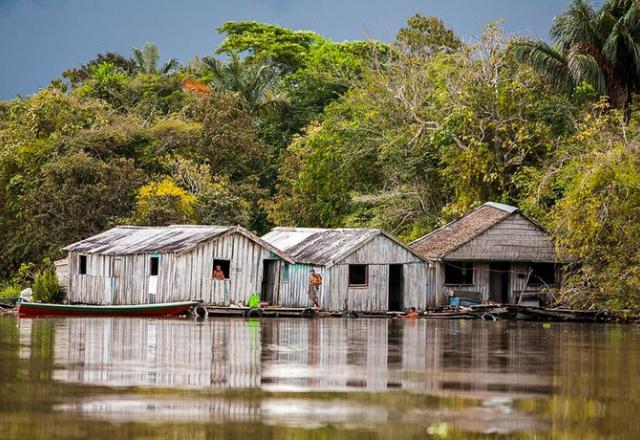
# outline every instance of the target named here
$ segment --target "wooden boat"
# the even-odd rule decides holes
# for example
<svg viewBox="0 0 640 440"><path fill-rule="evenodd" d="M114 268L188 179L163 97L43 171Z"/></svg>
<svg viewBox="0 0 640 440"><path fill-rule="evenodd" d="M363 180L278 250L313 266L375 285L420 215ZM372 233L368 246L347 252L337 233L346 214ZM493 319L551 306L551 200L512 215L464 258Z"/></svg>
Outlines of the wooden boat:
<svg viewBox="0 0 640 440"><path fill-rule="evenodd" d="M155 316L178 315L200 305L199 301L187 301L181 302L132 305L75 305L23 302L18 303L18 314L24 316L54 316L58 315L73 316Z"/></svg>

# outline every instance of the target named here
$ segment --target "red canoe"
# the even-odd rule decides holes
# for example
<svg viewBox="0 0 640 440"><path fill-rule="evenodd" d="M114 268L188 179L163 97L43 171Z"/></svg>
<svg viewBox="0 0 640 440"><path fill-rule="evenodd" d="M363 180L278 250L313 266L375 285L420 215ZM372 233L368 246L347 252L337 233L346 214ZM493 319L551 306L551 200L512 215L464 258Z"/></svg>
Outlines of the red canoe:
<svg viewBox="0 0 640 440"><path fill-rule="evenodd" d="M18 304L18 314L25 316L50 316L54 315L79 316L158 316L175 315L183 313L201 304L195 301L134 305L109 305L105 306L95 305L74 305L22 302Z"/></svg>

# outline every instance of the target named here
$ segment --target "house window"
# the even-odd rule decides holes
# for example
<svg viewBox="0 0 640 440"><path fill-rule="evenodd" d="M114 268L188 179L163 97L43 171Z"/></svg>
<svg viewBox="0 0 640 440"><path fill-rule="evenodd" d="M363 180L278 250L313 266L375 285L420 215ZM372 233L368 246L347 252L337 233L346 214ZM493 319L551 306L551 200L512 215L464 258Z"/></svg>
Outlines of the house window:
<svg viewBox="0 0 640 440"><path fill-rule="evenodd" d="M285 262L283 268L283 282L289 282L289 276L290 264Z"/></svg>
<svg viewBox="0 0 640 440"><path fill-rule="evenodd" d="M230 279L230 260L218 259L214 259L213 261L212 274L212 278L217 279L219 278L216 276L217 270L218 266L222 272L222 277L225 279Z"/></svg>
<svg viewBox="0 0 640 440"><path fill-rule="evenodd" d="M360 265L354 264L349 266L349 286L362 287L368 285L368 265Z"/></svg>
<svg viewBox="0 0 640 440"><path fill-rule="evenodd" d="M548 285L552 285L556 283L555 264L551 263L534 263L529 265L530 275L528 284L533 286Z"/></svg>
<svg viewBox="0 0 640 440"><path fill-rule="evenodd" d="M159 257L155 256L150 257L150 276L158 276L159 270Z"/></svg>
<svg viewBox="0 0 640 440"><path fill-rule="evenodd" d="M78 273L81 275L85 275L87 272L87 256L85 255L79 255L79 266Z"/></svg>
<svg viewBox="0 0 640 440"><path fill-rule="evenodd" d="M473 263L469 262L458 262L454 263L445 263L445 285L473 285Z"/></svg>

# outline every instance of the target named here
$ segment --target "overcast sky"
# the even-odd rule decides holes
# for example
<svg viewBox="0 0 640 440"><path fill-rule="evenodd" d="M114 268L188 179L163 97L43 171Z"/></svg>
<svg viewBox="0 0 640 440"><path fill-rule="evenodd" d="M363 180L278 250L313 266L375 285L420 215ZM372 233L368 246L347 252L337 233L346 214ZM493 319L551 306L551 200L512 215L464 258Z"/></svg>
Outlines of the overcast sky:
<svg viewBox="0 0 640 440"><path fill-rule="evenodd" d="M14 98L17 94L28 95L60 76L63 70L84 63L100 52L115 51L128 56L132 46L140 47L149 41L158 44L163 59L174 56L182 63L196 54L203 55L211 53L222 39L215 29L226 20L253 20L278 24L295 29L311 30L335 41L373 38L390 41L408 17L418 12L439 17L466 41L478 35L486 22L502 18L508 31L546 38L551 21L566 6L567 0L288 0L174 0L0 0L0 99Z"/></svg>

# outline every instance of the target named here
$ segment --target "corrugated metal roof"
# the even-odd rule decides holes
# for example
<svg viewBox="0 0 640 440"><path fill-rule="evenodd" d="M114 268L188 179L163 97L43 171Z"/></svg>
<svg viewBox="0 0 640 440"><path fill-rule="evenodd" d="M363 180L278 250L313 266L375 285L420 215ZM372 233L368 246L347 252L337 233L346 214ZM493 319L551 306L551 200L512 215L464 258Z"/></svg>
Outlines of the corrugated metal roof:
<svg viewBox="0 0 640 440"><path fill-rule="evenodd" d="M448 224L432 232L413 242L409 245L412 249L426 259L439 259L444 257L487 230L512 214L517 211L517 208L511 206L488 202L467 215Z"/></svg>
<svg viewBox="0 0 640 440"><path fill-rule="evenodd" d="M518 208L514 206L499 203L493 202L487 202L482 206L488 206L502 210L509 213L513 213L519 210L518 209Z"/></svg>
<svg viewBox="0 0 640 440"><path fill-rule="evenodd" d="M384 233L377 229L357 229L353 228L345 229L294 228L278 227L262 237L263 240L283 251L293 258L296 262L321 266L329 265L342 259L373 238Z"/></svg>
<svg viewBox="0 0 640 440"><path fill-rule="evenodd" d="M185 251L201 243L222 235L236 228L235 226L193 226L171 225L173 226L160 227L119 226L65 247L64 250L92 254L99 254L122 255L154 252L169 253Z"/></svg>

